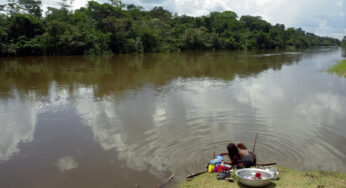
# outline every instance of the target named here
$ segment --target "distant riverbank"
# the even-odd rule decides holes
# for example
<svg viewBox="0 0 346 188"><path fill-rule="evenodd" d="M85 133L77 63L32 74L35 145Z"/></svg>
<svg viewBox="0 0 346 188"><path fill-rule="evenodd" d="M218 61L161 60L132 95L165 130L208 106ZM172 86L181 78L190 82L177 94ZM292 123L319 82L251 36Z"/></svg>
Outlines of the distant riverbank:
<svg viewBox="0 0 346 188"><path fill-rule="evenodd" d="M85 6L75 10L70 10L67 5L59 8L48 7L45 13L42 8L40 1L32 3L18 1L2 5L4 11L0 13L0 57L17 56L40 56L45 55L49 56L64 55L91 55L117 53L167 52L191 50L229 50L276 49L301 49L313 46L339 46L341 41L333 38L320 36L305 31L300 28L288 28L283 24L277 24L273 25L259 16L244 15L240 17L233 11L211 12L206 16L195 17L174 14L160 7L155 7L148 11L139 6L131 4L126 5L117 0L112 3L99 3L95 1L89 1ZM28 6L34 8L27 11Z"/></svg>
<svg viewBox="0 0 346 188"><path fill-rule="evenodd" d="M341 76L342 76L346 77L346 59L339 61L337 64L332 67L328 69L328 72L335 73Z"/></svg>
<svg viewBox="0 0 346 188"><path fill-rule="evenodd" d="M319 170L311 171L304 171L294 170L289 168L283 167L277 167L279 174L279 180L273 180L272 183L265 187L315 187L346 187L346 174L340 172ZM238 183L238 180L235 178L233 183L229 182L225 180L217 180L216 173L205 173L190 180L183 183L178 186L180 188L215 188L223 188L242 187L242 184Z"/></svg>

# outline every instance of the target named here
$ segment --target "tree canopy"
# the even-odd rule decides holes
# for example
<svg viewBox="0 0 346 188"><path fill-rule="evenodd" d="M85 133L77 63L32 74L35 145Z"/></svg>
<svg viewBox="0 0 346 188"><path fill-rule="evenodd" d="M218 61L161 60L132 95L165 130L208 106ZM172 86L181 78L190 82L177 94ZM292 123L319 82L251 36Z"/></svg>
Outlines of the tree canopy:
<svg viewBox="0 0 346 188"><path fill-rule="evenodd" d="M341 41L328 37L323 37L308 33L299 28L287 28L282 24L273 25L258 16L245 15L238 18L237 14L231 11L217 12L212 12L208 15L199 17L173 14L161 7L156 7L148 11L139 6L131 4L126 5L117 0L112 0L108 3L99 3L95 1L89 1L87 5L76 10L71 10L69 1L62 0L59 8L48 7L43 17L40 0L9 0L7 4L0 5L0 56L54 55L71 55L117 53L174 51L189 50L234 49L269 49L306 48L312 46L319 46L340 45Z"/></svg>
<svg viewBox="0 0 346 188"><path fill-rule="evenodd" d="M346 36L344 36L342 41L341 42L341 46L345 48L346 48Z"/></svg>

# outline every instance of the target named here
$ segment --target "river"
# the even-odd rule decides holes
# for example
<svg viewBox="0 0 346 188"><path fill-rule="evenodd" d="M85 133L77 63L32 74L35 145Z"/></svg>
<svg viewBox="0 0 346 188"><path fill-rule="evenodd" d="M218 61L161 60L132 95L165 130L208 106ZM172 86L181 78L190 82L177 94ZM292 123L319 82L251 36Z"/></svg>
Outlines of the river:
<svg viewBox="0 0 346 188"><path fill-rule="evenodd" d="M0 58L0 187L103 187L135 187L135 183L143 187L155 187L166 180L172 173L176 174L175 181L182 181L187 174L203 170L214 153L226 152L227 143L241 141L251 149L257 132L256 152L258 162L276 162L280 165L298 169L324 169L346 171L346 78L325 72L328 68L344 57L344 51L337 47L321 47L293 51L266 51L252 52L206 51L154 54L123 54L110 56L72 57L42 57Z"/></svg>

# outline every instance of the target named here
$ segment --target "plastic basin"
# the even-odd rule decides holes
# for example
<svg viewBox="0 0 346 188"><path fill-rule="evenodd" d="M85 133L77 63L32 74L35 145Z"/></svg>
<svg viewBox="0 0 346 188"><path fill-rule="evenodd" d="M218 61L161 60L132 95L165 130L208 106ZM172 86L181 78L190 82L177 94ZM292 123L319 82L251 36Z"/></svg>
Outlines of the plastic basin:
<svg viewBox="0 0 346 188"><path fill-rule="evenodd" d="M262 187L268 185L271 181L274 175L272 172L265 170L254 168L246 168L238 170L234 173L237 175L240 182L245 185L253 187ZM244 178L244 176L248 177L252 176L257 173L261 173L262 179L252 179Z"/></svg>

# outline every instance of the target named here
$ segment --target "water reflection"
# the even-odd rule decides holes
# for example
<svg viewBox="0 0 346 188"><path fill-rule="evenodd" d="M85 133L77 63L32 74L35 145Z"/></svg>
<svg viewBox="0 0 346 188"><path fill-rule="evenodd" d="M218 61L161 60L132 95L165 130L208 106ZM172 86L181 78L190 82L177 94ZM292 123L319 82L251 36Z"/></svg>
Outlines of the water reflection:
<svg viewBox="0 0 346 188"><path fill-rule="evenodd" d="M1 122L0 143L0 162L8 159L14 154L19 152L18 144L24 142L31 142L33 139L33 135L35 130L36 120L36 108L29 104L27 104L19 97L17 92L14 92L12 98L6 99L0 99L0 118Z"/></svg>
<svg viewBox="0 0 346 188"><path fill-rule="evenodd" d="M47 95L49 91L50 82L55 81L59 86L64 86L68 88L70 92L76 87L86 86L94 88L96 97L102 97L112 95L119 95L119 93L127 90L141 87L148 83L158 86L163 86L172 80L178 78L214 78L226 80L232 80L237 76L242 77L246 77L250 75L254 75L268 69L272 69L279 70L282 65L297 62L301 57L299 54L293 55L282 54L277 56L266 56L259 58L244 53L240 53L221 52L217 53L209 52L192 52L188 53L127 55L119 55L108 57L43 57L29 58L3 59L0 63L0 81L1 95L10 94L9 91L14 87L20 90L19 94L26 94L33 91L38 95Z"/></svg>
<svg viewBox="0 0 346 188"><path fill-rule="evenodd" d="M59 169L59 170L63 172L71 170L76 168L80 165L79 164L73 157L69 156L64 156L66 157L62 157L57 160L56 165Z"/></svg>
<svg viewBox="0 0 346 188"><path fill-rule="evenodd" d="M327 169L338 169L346 164L344 162L346 150L342 143L346 138L344 134L346 130L344 123L345 120L344 113L346 109L345 84L344 80L340 79L334 80L333 85L330 85L330 78L326 75L321 75L318 72L318 77L322 77L318 85L313 83L317 81L316 77L310 74L311 78L306 78L306 71L299 71L300 67L288 67L279 74L273 73L267 76L255 79L249 79L240 83L233 93L238 93L236 97L241 102L254 108L254 116L259 119L255 123L261 122L267 129L260 128L257 132L261 132L263 145L258 146L259 153L262 157L277 161L282 161L281 163L288 166L293 166L297 168L316 168L316 166ZM316 138L317 132L322 129L329 132L332 131L341 143L334 142L330 143L333 138L330 134L326 134L322 137ZM299 84L295 84L295 80L305 80ZM314 156L314 159L309 160L309 156ZM335 155L329 155L332 150ZM275 152L276 156L271 155Z"/></svg>
<svg viewBox="0 0 346 188"><path fill-rule="evenodd" d="M223 152L228 141L241 141L250 146L257 131L260 135L256 151L260 162L276 161L283 165L299 168L317 169L318 167L344 171L346 150L344 144L346 129L344 125L345 119L343 114L346 110L346 82L343 78L321 72L342 56L339 48L318 48L300 52L270 52L266 51L258 53L201 52L170 54L119 55L112 57L54 57L5 59L0 62L0 121L5 123L1 124L0 151L1 156L0 171L0 186L24 186L35 187L35 182L44 174L45 180L39 186L50 186L55 181L57 187L94 187L98 185L105 187L113 187L117 184L126 187L133 187L134 182L144 186L156 185L173 173L182 180L186 174L203 169L213 152ZM11 178L13 169L20 171L15 178ZM41 173L29 173L38 169Z"/></svg>

